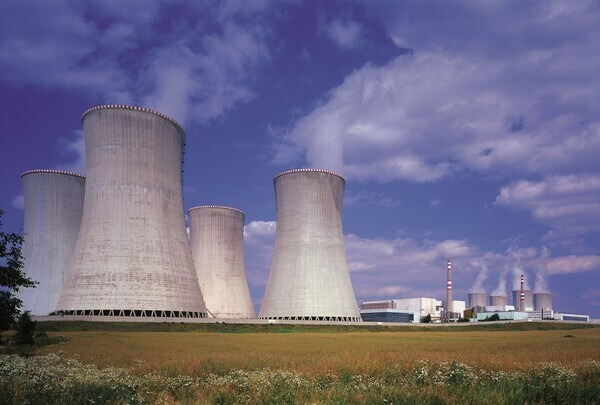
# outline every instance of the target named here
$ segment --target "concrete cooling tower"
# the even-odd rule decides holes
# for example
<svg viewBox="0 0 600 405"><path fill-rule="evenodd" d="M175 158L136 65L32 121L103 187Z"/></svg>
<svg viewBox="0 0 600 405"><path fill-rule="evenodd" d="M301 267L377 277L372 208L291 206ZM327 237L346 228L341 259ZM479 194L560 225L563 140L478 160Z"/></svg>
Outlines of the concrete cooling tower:
<svg viewBox="0 0 600 405"><path fill-rule="evenodd" d="M535 311L539 311L543 309L547 310L551 310L553 309L552 304L552 294L550 293L534 293L533 296L534 307Z"/></svg>
<svg viewBox="0 0 600 405"><path fill-rule="evenodd" d="M525 290L525 310L529 311L533 311L534 307L532 290ZM515 310L519 311L520 309L520 290L513 290L512 292L513 302L514 307L515 305Z"/></svg>
<svg viewBox="0 0 600 405"><path fill-rule="evenodd" d="M507 297L504 295L493 295L489 297L490 306L506 306L508 301L507 302Z"/></svg>
<svg viewBox="0 0 600 405"><path fill-rule="evenodd" d="M25 213L24 211L24 230L25 238L23 248L24 266L23 270L26 275L39 282L36 288L28 288L21 290L20 298L23 302L22 310L31 311L32 315L43 316L55 311L63 285L79 231L84 201L85 177L73 173L55 170L32 170L21 174L24 190Z"/></svg>
<svg viewBox="0 0 600 405"><path fill-rule="evenodd" d="M246 278L244 261L243 238L244 220L245 216L243 212L233 208L217 206L202 206L191 208L188 212L190 227L190 244L193 258L200 286L208 312L216 318L254 318L255 314Z"/></svg>
<svg viewBox="0 0 600 405"><path fill-rule="evenodd" d="M87 170L84 205L80 231L67 278L57 308L67 314L102 316L180 317L193 318L206 317L206 311L198 283L185 229L182 199L182 157L185 133L177 122L159 113L143 108L115 105L90 108L82 116L85 139Z"/></svg>
<svg viewBox="0 0 600 405"><path fill-rule="evenodd" d="M483 292L484 293L469 293L468 296L468 307L471 308L479 306L480 307L485 307L487 304L487 294Z"/></svg>
<svg viewBox="0 0 600 405"><path fill-rule="evenodd" d="M345 257L342 229L342 202L345 183L343 178L337 174L329 171L312 169L302 169L283 172L274 178L277 212L277 222L275 247L270 274L259 317L269 319L351 321L361 321L353 290Z"/></svg>

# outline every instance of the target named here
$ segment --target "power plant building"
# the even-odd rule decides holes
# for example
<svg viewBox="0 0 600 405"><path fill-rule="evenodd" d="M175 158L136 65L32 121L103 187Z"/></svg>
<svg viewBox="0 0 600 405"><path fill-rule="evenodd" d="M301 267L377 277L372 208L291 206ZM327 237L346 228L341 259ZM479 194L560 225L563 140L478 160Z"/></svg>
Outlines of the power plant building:
<svg viewBox="0 0 600 405"><path fill-rule="evenodd" d="M219 206L198 206L187 211L190 223L190 245L199 283L208 312L215 318L254 318L255 315L245 273L243 242L243 234L245 214L237 209Z"/></svg>
<svg viewBox="0 0 600 405"><path fill-rule="evenodd" d="M21 175L24 191L24 240L23 251L24 265L23 270L26 275L39 283L35 288L26 288L21 291L20 297L23 302L22 311L30 311L32 315L43 316L54 312L65 281L70 259L74 250L81 221L84 199L85 177L70 172L55 170L30 170Z"/></svg>
<svg viewBox="0 0 600 405"><path fill-rule="evenodd" d="M342 229L342 204L345 181L340 175L326 170L310 169L289 170L274 177L276 201L277 223L275 246L271 269L259 317L269 319L300 320L361 321L347 265L344 248Z"/></svg>
<svg viewBox="0 0 600 405"><path fill-rule="evenodd" d="M366 311L370 311L380 309L394 309L401 310L416 314L413 321L418 322L423 318L429 315L433 321L436 320L440 320L442 309L442 301L432 298L418 297L420 298L404 298L388 300L374 301L364 301L360 307L362 315Z"/></svg>
<svg viewBox="0 0 600 405"><path fill-rule="evenodd" d="M185 229L182 199L182 158L185 134L179 123L164 115L144 108L116 105L89 108L82 116L85 139L87 172L82 220L68 275L56 309L66 314L101 316L179 317L196 318L206 317L206 311L197 278Z"/></svg>

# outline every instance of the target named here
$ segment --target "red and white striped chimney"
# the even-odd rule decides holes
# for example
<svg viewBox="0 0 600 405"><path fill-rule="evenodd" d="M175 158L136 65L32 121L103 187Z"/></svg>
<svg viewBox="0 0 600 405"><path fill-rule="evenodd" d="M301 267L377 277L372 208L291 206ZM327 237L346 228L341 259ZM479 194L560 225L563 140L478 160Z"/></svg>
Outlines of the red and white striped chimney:
<svg viewBox="0 0 600 405"><path fill-rule="evenodd" d="M446 311L446 320L450 319L450 315L453 311L452 285L451 274L451 269L452 267L451 260L447 259L447 288Z"/></svg>
<svg viewBox="0 0 600 405"><path fill-rule="evenodd" d="M525 300L524 281L524 276L522 273L521 277L521 281L520 298L520 306L519 310L521 311L525 311Z"/></svg>

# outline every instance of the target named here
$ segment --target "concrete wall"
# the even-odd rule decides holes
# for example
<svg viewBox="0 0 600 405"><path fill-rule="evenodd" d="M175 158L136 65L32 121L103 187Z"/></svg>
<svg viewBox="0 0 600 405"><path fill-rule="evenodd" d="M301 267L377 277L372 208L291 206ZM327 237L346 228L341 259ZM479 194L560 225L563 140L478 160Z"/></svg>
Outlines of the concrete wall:
<svg viewBox="0 0 600 405"><path fill-rule="evenodd" d="M347 318L361 320L347 267L343 242L342 227L342 201L345 183L342 177L334 173L321 170L305 169L285 172L276 176L274 180L277 210L277 225L275 247L271 270L259 317L264 318L279 318L290 317L295 319L310 317L325 317L342 320Z"/></svg>
<svg viewBox="0 0 600 405"><path fill-rule="evenodd" d="M473 293L469 293L468 296L468 308L472 308L477 306L484 307L487 305L487 294L484 292L477 292Z"/></svg>
<svg viewBox="0 0 600 405"><path fill-rule="evenodd" d="M244 213L233 208L212 206L192 207L188 212L190 224L190 245L200 287L208 310L212 316L219 318L254 318L255 315L245 273L243 242Z"/></svg>
<svg viewBox="0 0 600 405"><path fill-rule="evenodd" d="M492 295L491 297L490 295L489 304L492 306L506 306L508 302L507 299L508 298L504 295L496 296Z"/></svg>
<svg viewBox="0 0 600 405"><path fill-rule="evenodd" d="M135 107L113 105L92 108L83 114L86 153L87 175L82 223L68 277L57 308L64 311L95 309L188 311L197 315L206 312L199 286L185 229L182 200L182 154L185 134L179 124L162 114Z"/></svg>
<svg viewBox="0 0 600 405"><path fill-rule="evenodd" d="M536 311L540 311L543 309L547 309L551 310L553 309L552 302L552 294L550 293L534 293L533 297L534 305L534 310Z"/></svg>
<svg viewBox="0 0 600 405"><path fill-rule="evenodd" d="M32 315L47 315L55 310L63 285L79 231L84 201L85 177L76 174L54 170L33 170L23 173L22 178L24 190L25 210L24 233L25 239L23 247L24 266L23 270L26 275L39 282L36 288L29 288L21 290L20 297L23 301L22 311L31 311Z"/></svg>

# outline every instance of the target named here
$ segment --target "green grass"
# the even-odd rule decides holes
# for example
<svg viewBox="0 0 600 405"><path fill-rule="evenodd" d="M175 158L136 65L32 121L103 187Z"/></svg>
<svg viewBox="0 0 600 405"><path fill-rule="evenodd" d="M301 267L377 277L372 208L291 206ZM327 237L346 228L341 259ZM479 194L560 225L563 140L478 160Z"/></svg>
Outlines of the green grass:
<svg viewBox="0 0 600 405"><path fill-rule="evenodd" d="M442 325L430 326L388 326L336 325L300 325L278 324L238 324L224 323L152 323L65 321L37 321L37 330L49 332L66 331L115 331L150 332L205 332L228 333L333 333L356 332L393 332L397 331L410 332L421 332L425 330L433 332L461 332L484 331L521 331L544 330L564 330L598 328L600 325L582 323L544 322L527 322L467 325L446 326Z"/></svg>

